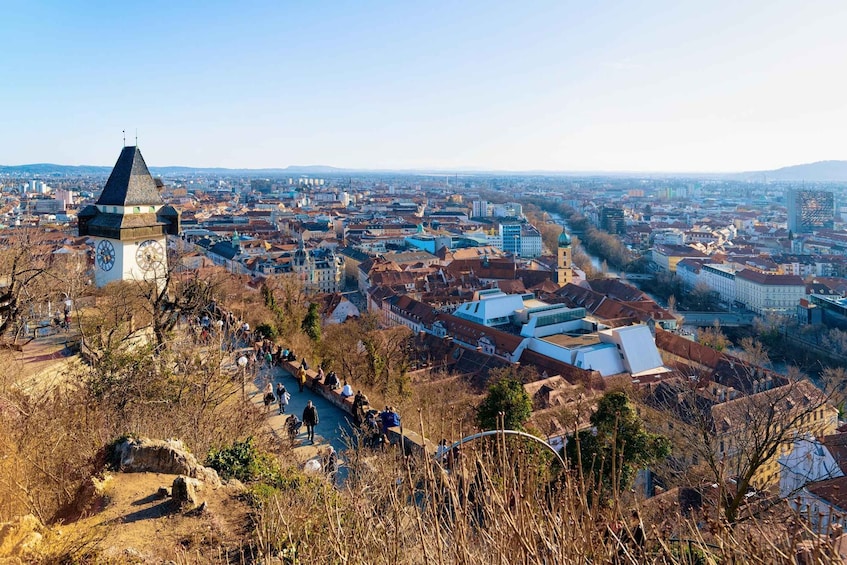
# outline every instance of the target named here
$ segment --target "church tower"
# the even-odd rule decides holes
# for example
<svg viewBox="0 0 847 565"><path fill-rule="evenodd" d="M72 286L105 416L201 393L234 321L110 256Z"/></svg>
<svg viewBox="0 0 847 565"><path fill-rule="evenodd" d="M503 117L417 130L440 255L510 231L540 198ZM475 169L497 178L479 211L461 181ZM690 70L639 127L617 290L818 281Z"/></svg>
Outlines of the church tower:
<svg viewBox="0 0 847 565"><path fill-rule="evenodd" d="M561 288L573 280L572 256L571 240L564 229L558 238L557 253L557 259L556 282Z"/></svg>
<svg viewBox="0 0 847 565"><path fill-rule="evenodd" d="M95 203L84 208L78 215L79 236L88 236L93 242L95 254L95 284L100 288L111 282L120 281L162 280L167 272L166 235L178 235L180 228L179 212L170 205L165 205L160 195L156 182L152 177L139 149L134 146L124 146L99 198Z"/></svg>

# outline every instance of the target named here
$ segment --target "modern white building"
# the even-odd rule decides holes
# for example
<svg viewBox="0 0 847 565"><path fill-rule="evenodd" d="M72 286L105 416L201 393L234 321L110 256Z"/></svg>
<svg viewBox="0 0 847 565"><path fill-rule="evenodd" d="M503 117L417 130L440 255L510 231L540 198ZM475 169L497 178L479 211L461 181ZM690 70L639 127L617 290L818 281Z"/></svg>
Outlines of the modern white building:
<svg viewBox="0 0 847 565"><path fill-rule="evenodd" d="M492 205L493 216L498 217L510 217L521 218L523 217L522 206L520 203L512 202L507 203Z"/></svg>
<svg viewBox="0 0 847 565"><path fill-rule="evenodd" d="M548 304L535 298L532 294L506 294L497 289L476 292L476 300L463 304L453 312L454 316L484 326L519 335L523 339L513 353L512 360L517 359L525 349L576 367L599 372L604 377L628 373L634 378L645 375L667 372L650 329L643 324L614 328L603 327L598 321L588 317L584 308L570 308L562 304Z"/></svg>
<svg viewBox="0 0 847 565"><path fill-rule="evenodd" d="M625 373L630 373L633 378L660 373L668 371L664 366L652 334L647 326L642 324L617 328L609 328L595 332L579 334L571 333L556 334L532 340L528 346L530 350L575 366L583 369L597 371L604 377Z"/></svg>

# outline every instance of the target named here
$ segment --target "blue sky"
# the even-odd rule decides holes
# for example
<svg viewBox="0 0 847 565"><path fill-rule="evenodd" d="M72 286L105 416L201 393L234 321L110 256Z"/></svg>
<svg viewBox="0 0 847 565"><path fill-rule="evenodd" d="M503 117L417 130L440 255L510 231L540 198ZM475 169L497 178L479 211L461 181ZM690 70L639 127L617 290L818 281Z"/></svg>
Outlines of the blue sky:
<svg viewBox="0 0 847 565"><path fill-rule="evenodd" d="M123 128L131 143L136 128L148 165L275 167L316 164L363 168L475 168L504 170L713 171L755 170L826 159L847 159L847 2L722 1L694 2L376 2L58 1L0 1L0 165L45 162L112 165L120 149Z"/></svg>

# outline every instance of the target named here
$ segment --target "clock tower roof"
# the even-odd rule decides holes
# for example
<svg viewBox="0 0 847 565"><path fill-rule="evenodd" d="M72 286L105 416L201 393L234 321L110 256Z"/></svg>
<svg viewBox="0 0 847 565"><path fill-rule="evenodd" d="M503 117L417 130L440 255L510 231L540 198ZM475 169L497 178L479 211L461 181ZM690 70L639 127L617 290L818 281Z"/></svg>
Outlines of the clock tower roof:
<svg viewBox="0 0 847 565"><path fill-rule="evenodd" d="M122 151L116 163L96 204L100 205L121 206L157 205L164 204L155 182L137 146L125 146Z"/></svg>

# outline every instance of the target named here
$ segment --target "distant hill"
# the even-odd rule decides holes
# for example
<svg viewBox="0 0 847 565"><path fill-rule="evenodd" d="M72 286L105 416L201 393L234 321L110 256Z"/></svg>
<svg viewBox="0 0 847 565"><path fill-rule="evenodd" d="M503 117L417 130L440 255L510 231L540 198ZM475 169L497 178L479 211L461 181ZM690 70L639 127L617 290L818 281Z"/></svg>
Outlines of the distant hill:
<svg viewBox="0 0 847 565"><path fill-rule="evenodd" d="M255 175L344 174L358 171L320 165L310 165L308 166L291 166L283 168L248 169L235 169L215 167L194 167L180 166L150 167L151 172L156 175L203 174L203 173L212 174ZM54 175L108 175L113 168L109 166L94 166L86 165L74 166L45 163L5 166L0 164L0 174L43 176Z"/></svg>
<svg viewBox="0 0 847 565"><path fill-rule="evenodd" d="M167 176L201 174L251 176L332 175L365 174L403 174L476 175L546 176L641 178L647 177L678 178L707 178L751 181L804 182L847 182L847 160L829 160L797 165L766 171L753 171L737 173L701 172L651 172L555 171L551 170L495 171L480 169L429 169L383 170L343 168L322 165L290 166L282 168L263 168L259 169L179 166L149 167L155 176ZM28 176L108 175L112 168L108 166L94 166L86 165L74 166L44 163L7 166L0 165L0 174Z"/></svg>
<svg viewBox="0 0 847 565"><path fill-rule="evenodd" d="M35 175L51 175L55 174L64 175L92 175L107 174L111 171L111 167L82 165L80 166L74 166L45 163L39 163L37 164L32 164L9 166L0 165L0 174Z"/></svg>
<svg viewBox="0 0 847 565"><path fill-rule="evenodd" d="M750 172L739 175L745 179L750 180L787 181L826 182L847 182L847 160L829 160L784 167L769 171Z"/></svg>

